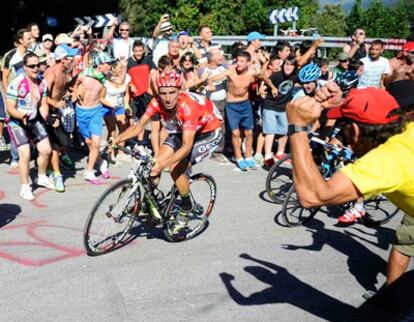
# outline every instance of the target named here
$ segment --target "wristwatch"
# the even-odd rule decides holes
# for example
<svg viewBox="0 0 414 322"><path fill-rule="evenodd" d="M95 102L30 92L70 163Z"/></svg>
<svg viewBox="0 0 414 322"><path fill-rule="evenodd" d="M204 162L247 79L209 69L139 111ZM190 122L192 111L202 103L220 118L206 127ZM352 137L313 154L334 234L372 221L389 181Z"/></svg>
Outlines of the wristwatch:
<svg viewBox="0 0 414 322"><path fill-rule="evenodd" d="M308 131L308 127L306 126L302 126L293 124L289 124L288 127L288 133L286 134L290 135L301 132L306 132Z"/></svg>

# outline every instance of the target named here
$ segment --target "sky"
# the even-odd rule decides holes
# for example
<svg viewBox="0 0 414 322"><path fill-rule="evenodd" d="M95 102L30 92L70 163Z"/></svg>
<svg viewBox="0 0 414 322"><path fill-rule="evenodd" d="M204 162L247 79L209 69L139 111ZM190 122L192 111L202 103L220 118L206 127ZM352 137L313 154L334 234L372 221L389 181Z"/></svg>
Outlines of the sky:
<svg viewBox="0 0 414 322"><path fill-rule="evenodd" d="M354 4L355 2L355 0L319 0L321 6L325 5L326 4L342 4L346 12L349 12ZM398 2L398 0L385 0L381 1L387 6L388 5L394 4ZM363 6L365 7L369 5L372 1L373 0L362 0Z"/></svg>

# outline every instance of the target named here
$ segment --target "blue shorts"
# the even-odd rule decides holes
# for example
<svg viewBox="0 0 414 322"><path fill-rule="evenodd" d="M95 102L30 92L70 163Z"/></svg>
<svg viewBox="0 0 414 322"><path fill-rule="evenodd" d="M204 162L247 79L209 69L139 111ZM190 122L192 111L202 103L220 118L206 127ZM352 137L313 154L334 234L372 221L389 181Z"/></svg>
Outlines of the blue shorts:
<svg viewBox="0 0 414 322"><path fill-rule="evenodd" d="M82 136L86 139L90 139L92 135L101 136L103 131L103 118L104 110L101 104L99 104L92 108L84 108L76 104L76 117L79 130Z"/></svg>
<svg viewBox="0 0 414 322"><path fill-rule="evenodd" d="M226 114L229 126L232 131L238 129L243 128L247 130L253 130L253 113L251 103L248 99L245 101L233 103L231 102L226 102L225 108L226 110Z"/></svg>
<svg viewBox="0 0 414 322"><path fill-rule="evenodd" d="M268 134L287 135L288 127L287 115L285 111L281 112L269 109L262 109L263 130L263 134Z"/></svg>
<svg viewBox="0 0 414 322"><path fill-rule="evenodd" d="M105 106L103 106L104 112L104 117L110 116L113 115L117 116L120 115L125 115L125 108L122 106L120 106L113 108Z"/></svg>

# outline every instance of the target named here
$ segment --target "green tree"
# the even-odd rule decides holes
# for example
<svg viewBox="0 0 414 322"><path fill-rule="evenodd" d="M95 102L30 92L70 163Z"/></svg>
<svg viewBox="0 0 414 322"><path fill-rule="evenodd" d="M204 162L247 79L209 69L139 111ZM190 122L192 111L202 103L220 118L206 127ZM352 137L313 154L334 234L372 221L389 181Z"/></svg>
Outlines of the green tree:
<svg viewBox="0 0 414 322"><path fill-rule="evenodd" d="M326 5L314 15L312 20L316 22L315 27L317 27L321 35L338 36L347 36L347 31L346 16L343 10L341 5Z"/></svg>
<svg viewBox="0 0 414 322"><path fill-rule="evenodd" d="M364 21L364 27L368 36L372 38L406 38L409 32L409 21L408 14L405 7L401 5L394 7L385 8L382 2L374 0L365 12Z"/></svg>
<svg viewBox="0 0 414 322"><path fill-rule="evenodd" d="M131 31L131 35L147 36L151 36L153 30L159 19L162 14L169 11L175 1L155 0L148 1L134 0L120 0L119 5L121 13L124 19L130 21Z"/></svg>
<svg viewBox="0 0 414 322"><path fill-rule="evenodd" d="M361 0L356 0L354 5L351 10L346 20L347 24L347 35L351 35L355 28L364 26L364 10L362 6Z"/></svg>
<svg viewBox="0 0 414 322"><path fill-rule="evenodd" d="M137 0L119 0L120 9L124 17L130 22L133 35L138 35L149 36L161 15L166 12L170 13L172 23L176 26L178 30L188 30L193 33L203 24L208 24L216 35L224 35L235 34L242 35L254 30L267 34L271 34L273 28L268 21L268 16L271 10L297 6L300 8L300 19L298 25L299 28L315 27L311 15L315 14L318 9L319 4L318 0L294 0L290 1L284 0L234 0L231 2L227 2L220 0L181 0L171 1L153 0L149 1Z"/></svg>

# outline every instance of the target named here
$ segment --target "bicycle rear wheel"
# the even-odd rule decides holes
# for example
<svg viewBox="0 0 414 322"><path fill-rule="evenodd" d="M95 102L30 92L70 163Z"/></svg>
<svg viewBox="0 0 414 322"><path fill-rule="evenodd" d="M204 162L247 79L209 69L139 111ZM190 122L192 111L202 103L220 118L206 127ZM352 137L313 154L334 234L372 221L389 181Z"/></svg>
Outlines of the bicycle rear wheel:
<svg viewBox="0 0 414 322"><path fill-rule="evenodd" d="M293 178L292 167L291 163L285 162L291 159L291 155L287 154L281 159L276 162L270 169L267 176L266 181L266 191L269 197L273 202L278 203L283 203L286 197L287 192L293 183Z"/></svg>
<svg viewBox="0 0 414 322"><path fill-rule="evenodd" d="M84 230L84 245L88 255L95 256L104 254L114 250L122 245L128 232L133 225L141 206L140 190L136 186L132 184L132 180L128 179L124 179L109 187L100 197L96 202L89 215Z"/></svg>
<svg viewBox="0 0 414 322"><path fill-rule="evenodd" d="M391 202L383 195L380 195L366 201L365 200L364 206L366 213L362 220L365 225L372 226L378 226L386 223L390 221L393 216L400 212L400 209Z"/></svg>
<svg viewBox="0 0 414 322"><path fill-rule="evenodd" d="M294 184L292 184L286 195L286 197L283 203L282 210L281 214L286 224L290 227L300 226L301 225L313 217L319 210L319 208L312 208L308 209L302 207L299 201L296 193Z"/></svg>
<svg viewBox="0 0 414 322"><path fill-rule="evenodd" d="M168 241L177 242L190 239L198 235L206 229L208 224L208 220L216 200L216 184L213 178L208 175L199 173L190 177L190 187L192 199L196 206L194 211L190 212L186 218L187 224L179 233L174 232L174 228L177 223L177 218L181 203L181 199L178 192L175 193L168 206L166 212L166 221L164 227L164 233Z"/></svg>

